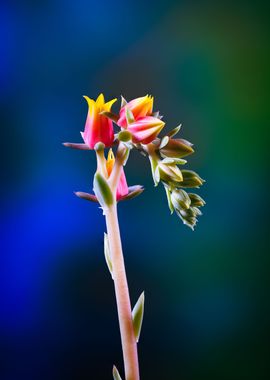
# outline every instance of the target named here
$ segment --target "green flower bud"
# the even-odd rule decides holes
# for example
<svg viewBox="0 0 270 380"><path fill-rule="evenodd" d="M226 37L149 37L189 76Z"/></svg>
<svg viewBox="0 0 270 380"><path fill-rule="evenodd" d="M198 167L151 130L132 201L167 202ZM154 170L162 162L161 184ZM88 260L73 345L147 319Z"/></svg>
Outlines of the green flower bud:
<svg viewBox="0 0 270 380"><path fill-rule="evenodd" d="M196 194L190 193L188 194L191 201L191 206L201 207L205 205L206 202L198 195Z"/></svg>
<svg viewBox="0 0 270 380"><path fill-rule="evenodd" d="M181 171L174 162L164 163L162 160L158 165L156 169L159 173L160 179L165 182L168 183L174 182L179 183L183 180L183 177Z"/></svg>
<svg viewBox="0 0 270 380"><path fill-rule="evenodd" d="M181 139L175 139L169 138L167 143L166 145L162 144L160 150L160 152L161 156L165 157L180 158L184 157L193 153L194 151L191 146L193 145L189 142L185 140Z"/></svg>
<svg viewBox="0 0 270 380"><path fill-rule="evenodd" d="M205 182L196 172L189 170L182 170L183 180L180 185L181 187L188 188L195 188L200 186Z"/></svg>
<svg viewBox="0 0 270 380"><path fill-rule="evenodd" d="M190 208L186 210L180 209L182 210L176 210L177 215L180 217L184 224L185 224L191 228L193 230L197 222L196 216L195 215L192 209L193 208Z"/></svg>
<svg viewBox="0 0 270 380"><path fill-rule="evenodd" d="M190 207L191 201L188 195L184 190L178 189L174 189L171 194L171 201L173 205L174 209L178 210L183 209L187 209Z"/></svg>

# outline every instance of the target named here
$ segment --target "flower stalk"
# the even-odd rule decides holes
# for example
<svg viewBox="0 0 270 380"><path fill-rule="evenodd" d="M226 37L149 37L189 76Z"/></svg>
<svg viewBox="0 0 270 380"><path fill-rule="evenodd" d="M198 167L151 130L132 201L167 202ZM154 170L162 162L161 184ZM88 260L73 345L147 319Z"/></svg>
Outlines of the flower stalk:
<svg viewBox="0 0 270 380"><path fill-rule="evenodd" d="M111 263L115 292L119 323L123 356L126 380L139 380L139 369L136 337L133 325L132 312L123 254L120 233L117 210L117 190L123 170L123 166L126 160L128 150L124 144L120 143L116 154L116 158L110 175L107 183L113 196L113 203L108 205L104 204L102 207L106 222L110 261ZM100 157L104 157L100 149L97 153L97 169L103 166L100 161Z"/></svg>
<svg viewBox="0 0 270 380"><path fill-rule="evenodd" d="M139 380L139 369L137 349L137 345L133 325L131 306L128 285L125 269L119 226L117 212L117 204L115 203L104 211L106 222L110 251L110 257L112 265L113 276L116 299L122 347L126 380Z"/></svg>

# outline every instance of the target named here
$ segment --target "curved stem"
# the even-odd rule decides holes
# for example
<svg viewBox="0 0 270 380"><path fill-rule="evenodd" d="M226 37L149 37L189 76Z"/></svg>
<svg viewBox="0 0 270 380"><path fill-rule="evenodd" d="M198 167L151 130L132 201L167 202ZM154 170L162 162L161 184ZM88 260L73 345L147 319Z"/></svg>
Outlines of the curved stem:
<svg viewBox="0 0 270 380"><path fill-rule="evenodd" d="M104 210L108 235L110 251L110 255L113 271L113 275L116 298L120 330L124 363L125 371L125 380L139 380L139 369L137 347L133 326L132 315L128 286L125 269L120 233L117 212L117 203L109 207Z"/></svg>

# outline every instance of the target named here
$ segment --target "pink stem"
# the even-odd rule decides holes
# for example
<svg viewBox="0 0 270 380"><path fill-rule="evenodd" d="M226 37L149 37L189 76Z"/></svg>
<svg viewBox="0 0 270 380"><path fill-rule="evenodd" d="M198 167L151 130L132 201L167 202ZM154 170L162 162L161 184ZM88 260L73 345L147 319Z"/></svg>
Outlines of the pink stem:
<svg viewBox="0 0 270 380"><path fill-rule="evenodd" d="M121 338L126 380L139 380L139 369L137 349L137 345L134 332L131 310L131 306L128 286L125 269L120 233L117 212L117 203L104 210L108 235L110 251L110 256L112 264L114 284L116 297L119 323Z"/></svg>

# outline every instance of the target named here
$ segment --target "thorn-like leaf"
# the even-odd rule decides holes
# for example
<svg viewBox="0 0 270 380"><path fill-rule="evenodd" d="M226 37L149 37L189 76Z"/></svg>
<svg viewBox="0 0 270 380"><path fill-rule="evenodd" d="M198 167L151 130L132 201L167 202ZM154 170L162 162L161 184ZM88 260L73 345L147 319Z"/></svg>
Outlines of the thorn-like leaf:
<svg viewBox="0 0 270 380"><path fill-rule="evenodd" d="M121 95L121 108L125 106L127 103L126 99Z"/></svg>
<svg viewBox="0 0 270 380"><path fill-rule="evenodd" d="M112 370L113 375L113 379L116 380L122 380L120 375L116 367L117 366L113 366L113 372Z"/></svg>
<svg viewBox="0 0 270 380"><path fill-rule="evenodd" d="M176 127L167 134L167 136L172 137L178 133L180 131L182 124L180 124L180 125Z"/></svg>
<svg viewBox="0 0 270 380"><path fill-rule="evenodd" d="M109 243L108 235L105 232L104 235L104 252L106 263L110 272L112 278L113 280L113 270L111 258Z"/></svg>
<svg viewBox="0 0 270 380"><path fill-rule="evenodd" d="M144 310L144 304L145 298L144 293L143 291L139 298L132 311L133 326L136 339L137 343L139 340L140 334L143 320Z"/></svg>

